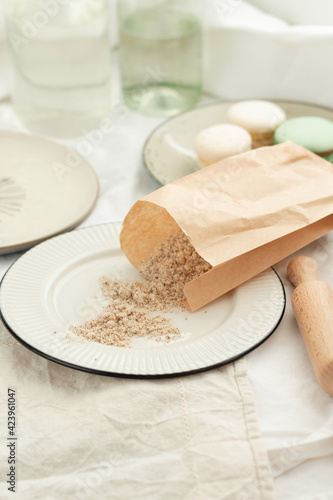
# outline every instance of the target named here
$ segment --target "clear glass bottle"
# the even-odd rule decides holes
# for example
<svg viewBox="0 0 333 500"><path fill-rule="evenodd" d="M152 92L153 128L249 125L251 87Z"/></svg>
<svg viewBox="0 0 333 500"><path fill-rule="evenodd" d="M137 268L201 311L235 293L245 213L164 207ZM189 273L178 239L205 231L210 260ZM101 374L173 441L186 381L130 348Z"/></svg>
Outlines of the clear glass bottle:
<svg viewBox="0 0 333 500"><path fill-rule="evenodd" d="M12 56L14 73L13 77L12 94L15 108L23 124L32 131L58 137L72 137L82 135L87 131L98 127L102 119L110 114L110 58L108 0L6 0L5 11L7 34Z"/></svg>
<svg viewBox="0 0 333 500"><path fill-rule="evenodd" d="M120 43L120 63L122 79L122 87L124 99L128 106L143 113L153 115L172 115L194 106L198 101L201 94L202 60L202 33L200 19L202 18L203 0L118 0L118 11Z"/></svg>

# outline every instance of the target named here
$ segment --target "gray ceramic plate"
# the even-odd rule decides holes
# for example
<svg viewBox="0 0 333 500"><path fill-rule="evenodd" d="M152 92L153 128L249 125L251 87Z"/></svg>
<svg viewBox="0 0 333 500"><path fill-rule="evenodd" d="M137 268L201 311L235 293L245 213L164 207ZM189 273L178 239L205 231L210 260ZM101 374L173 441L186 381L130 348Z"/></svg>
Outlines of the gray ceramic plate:
<svg viewBox="0 0 333 500"><path fill-rule="evenodd" d="M199 169L196 154L194 148L195 137L200 130L209 126L227 121L227 111L230 105L237 101L230 101L226 102L217 102L199 107L176 116L168 120L154 130L146 142L143 153L144 162L148 170L152 175L160 184L164 185L194 172ZM308 115L318 116L333 120L333 110L314 105L297 102L277 101L273 101L285 110L287 117L292 117Z"/></svg>
<svg viewBox="0 0 333 500"><path fill-rule="evenodd" d="M45 239L75 227L86 218L96 203L99 191L98 179L93 169L87 161L76 152L64 146L40 137L10 132L0 132L0 153L1 157L0 180L0 254L8 253L23 250Z"/></svg>

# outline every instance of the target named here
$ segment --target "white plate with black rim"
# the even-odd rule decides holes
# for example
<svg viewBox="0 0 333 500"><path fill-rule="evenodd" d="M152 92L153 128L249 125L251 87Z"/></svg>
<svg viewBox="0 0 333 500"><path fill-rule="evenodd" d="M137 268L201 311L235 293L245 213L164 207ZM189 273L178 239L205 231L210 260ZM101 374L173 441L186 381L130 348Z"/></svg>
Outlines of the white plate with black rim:
<svg viewBox="0 0 333 500"><path fill-rule="evenodd" d="M269 269L195 313L180 311L165 313L182 332L177 340L164 344L151 339L133 338L129 348L111 346L87 340L70 333L69 326L79 324L100 312L105 302L99 288L99 278L103 275L118 280L133 280L141 277L126 259L119 246L120 223L109 223L85 228L58 236L41 243L28 251L15 262L3 278L0 291L0 305L2 319L13 336L27 348L48 359L73 368L99 374L133 377L164 377L195 373L226 364L244 355L257 347L273 333L283 317L285 306L285 292L281 281L273 269Z"/></svg>
<svg viewBox="0 0 333 500"><path fill-rule="evenodd" d="M194 147L196 135L201 129L220 123L227 122L227 111L231 104L238 101L218 101L210 104L206 104L180 114L165 121L153 131L146 141L143 152L144 163L151 175L162 185L172 182L192 173L199 169L197 157ZM286 111L287 118L310 115L317 116L333 120L333 110L307 103L272 100Z"/></svg>
<svg viewBox="0 0 333 500"><path fill-rule="evenodd" d="M12 132L0 131L0 153L1 157L0 180L0 254L15 252L26 249L43 240L77 226L89 215L97 200L99 192L99 184L97 176L90 164L76 152L60 144L41 137Z"/></svg>

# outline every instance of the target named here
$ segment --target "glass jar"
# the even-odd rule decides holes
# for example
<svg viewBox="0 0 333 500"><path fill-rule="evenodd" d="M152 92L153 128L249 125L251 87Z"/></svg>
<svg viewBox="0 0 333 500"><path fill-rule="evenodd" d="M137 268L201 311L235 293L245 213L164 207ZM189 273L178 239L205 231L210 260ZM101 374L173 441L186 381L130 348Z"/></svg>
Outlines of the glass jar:
<svg viewBox="0 0 333 500"><path fill-rule="evenodd" d="M172 115L194 106L200 98L202 81L202 33L200 20L202 16L203 0L118 0L118 11L120 47L120 62L123 94L125 102L128 106L143 113L151 115Z"/></svg>
<svg viewBox="0 0 333 500"><path fill-rule="evenodd" d="M6 0L5 11L7 35L11 51L14 71L12 89L12 95L15 108L24 125L32 131L58 137L72 137L82 135L87 131L98 127L102 119L110 114L110 58L108 0Z"/></svg>

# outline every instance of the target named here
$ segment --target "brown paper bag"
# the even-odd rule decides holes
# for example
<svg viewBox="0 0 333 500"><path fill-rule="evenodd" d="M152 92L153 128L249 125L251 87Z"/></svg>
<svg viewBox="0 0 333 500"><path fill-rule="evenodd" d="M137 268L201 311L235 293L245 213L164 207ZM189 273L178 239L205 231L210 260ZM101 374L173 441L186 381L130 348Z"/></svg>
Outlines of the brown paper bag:
<svg viewBox="0 0 333 500"><path fill-rule="evenodd" d="M199 254L214 267L210 271L186 284L184 291L189 309L196 310L259 273L333 229L333 164L289 141L280 145L264 147L223 160L161 188L137 202L125 218L120 238L122 249L131 263L136 267L150 256L156 247L166 238L181 228Z"/></svg>

